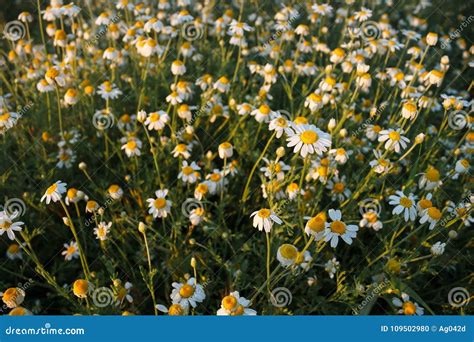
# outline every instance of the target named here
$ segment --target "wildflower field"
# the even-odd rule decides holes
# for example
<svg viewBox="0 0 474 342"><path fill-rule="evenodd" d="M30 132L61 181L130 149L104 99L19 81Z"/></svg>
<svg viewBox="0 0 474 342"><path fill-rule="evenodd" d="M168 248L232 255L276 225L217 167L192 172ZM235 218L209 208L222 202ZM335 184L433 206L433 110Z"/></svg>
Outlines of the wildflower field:
<svg viewBox="0 0 474 342"><path fill-rule="evenodd" d="M473 117L474 15L468 1L294 0L105 0L65 2L58 0L9 1L0 11L0 205L0 314L19 315L370 315L450 315L473 313L474 224L471 164L474 146Z"/></svg>

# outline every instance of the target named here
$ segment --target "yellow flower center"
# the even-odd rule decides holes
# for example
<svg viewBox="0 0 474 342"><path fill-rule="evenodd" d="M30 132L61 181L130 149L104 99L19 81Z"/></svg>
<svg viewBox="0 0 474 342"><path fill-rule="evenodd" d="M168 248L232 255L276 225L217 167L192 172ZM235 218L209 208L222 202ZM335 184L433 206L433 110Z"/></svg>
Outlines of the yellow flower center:
<svg viewBox="0 0 474 342"><path fill-rule="evenodd" d="M210 177L210 180L214 182L216 182L220 181L221 177L221 175L217 173L213 173Z"/></svg>
<svg viewBox="0 0 474 342"><path fill-rule="evenodd" d="M201 183L197 186L196 190L201 193L204 194L208 192L208 186L206 184L202 183Z"/></svg>
<svg viewBox="0 0 474 342"><path fill-rule="evenodd" d="M150 116L150 121L154 122L159 121L160 117L160 114L159 114L155 112L153 113L151 113Z"/></svg>
<svg viewBox="0 0 474 342"><path fill-rule="evenodd" d="M324 230L325 226L325 220L322 218L318 216L317 216L310 219L307 224L311 231L316 232L321 232Z"/></svg>
<svg viewBox="0 0 474 342"><path fill-rule="evenodd" d="M259 108L260 113L264 115L268 115L271 111L269 106L267 105L261 105Z"/></svg>
<svg viewBox="0 0 474 342"><path fill-rule="evenodd" d="M413 315L416 313L416 309L415 304L410 301L406 301L408 302L403 303L402 310L403 308L403 313L406 315Z"/></svg>
<svg viewBox="0 0 474 342"><path fill-rule="evenodd" d="M318 139L319 138L317 133L311 130L305 130L300 136L301 141L305 144L311 144L315 143Z"/></svg>
<svg viewBox="0 0 474 342"><path fill-rule="evenodd" d="M18 295L17 289L15 288L10 288L6 290L3 295L3 300L6 301L16 301L16 299Z"/></svg>
<svg viewBox="0 0 474 342"><path fill-rule="evenodd" d="M133 140L131 140L127 142L126 147L129 150L134 150L137 146L136 142Z"/></svg>
<svg viewBox="0 0 474 342"><path fill-rule="evenodd" d="M75 281L73 285L73 291L76 296L82 297L86 295L88 291L88 283L86 280L82 279L79 279Z"/></svg>
<svg viewBox="0 0 474 342"><path fill-rule="evenodd" d="M238 316L243 315L244 311L244 307L241 305L240 305L230 314L233 316Z"/></svg>
<svg viewBox="0 0 474 342"><path fill-rule="evenodd" d="M222 305L226 310L230 310L234 309L237 304L238 303L236 298L234 296L231 295L225 296L222 301Z"/></svg>
<svg viewBox="0 0 474 342"><path fill-rule="evenodd" d="M439 181L440 177L440 175L439 171L433 168L430 168L426 173L425 175L427 179L431 182L435 182Z"/></svg>
<svg viewBox="0 0 474 342"><path fill-rule="evenodd" d="M67 249L67 254L70 255L75 253L76 249L74 246L69 246Z"/></svg>
<svg viewBox="0 0 474 342"><path fill-rule="evenodd" d="M178 144L176 147L176 151L181 152L185 152L187 150L187 146L184 144Z"/></svg>
<svg viewBox="0 0 474 342"><path fill-rule="evenodd" d="M413 203L410 199L406 197L402 197L400 200L400 205L401 205L406 208L410 208L411 207Z"/></svg>
<svg viewBox="0 0 474 342"><path fill-rule="evenodd" d="M53 194L56 190L57 189L57 185L56 183L52 185L47 189L46 194L49 195Z"/></svg>
<svg viewBox="0 0 474 342"><path fill-rule="evenodd" d="M432 207L432 201L431 201L427 199L423 199L419 201L419 204L422 209L426 209Z"/></svg>
<svg viewBox="0 0 474 342"><path fill-rule="evenodd" d="M339 182L334 184L334 189L333 187L334 192L338 193L342 193L344 191L345 187L345 185L343 183Z"/></svg>
<svg viewBox="0 0 474 342"><path fill-rule="evenodd" d="M283 244L280 248L280 254L281 254L283 258L293 260L297 258L298 252L295 246L294 246L290 244Z"/></svg>
<svg viewBox="0 0 474 342"><path fill-rule="evenodd" d="M163 198L158 198L154 201L154 205L157 209L161 209L165 207L166 205L166 200Z"/></svg>
<svg viewBox="0 0 474 342"><path fill-rule="evenodd" d="M438 220L442 217L440 210L435 207L431 207L427 209L427 212L430 218L437 221Z"/></svg>
<svg viewBox="0 0 474 342"><path fill-rule="evenodd" d="M5 113L1 115L0 116L0 121L6 122L11 117L9 113Z"/></svg>
<svg viewBox="0 0 474 342"><path fill-rule="evenodd" d="M183 167L182 171L184 175L189 175L193 173L194 172L193 168L189 166L184 166L186 167Z"/></svg>
<svg viewBox="0 0 474 342"><path fill-rule="evenodd" d="M169 307L168 311L168 315L175 316L179 316L184 314L184 311L180 304L173 304Z"/></svg>
<svg viewBox="0 0 474 342"><path fill-rule="evenodd" d="M376 213L372 211L365 213L364 217L366 218L368 222L373 223L375 223L377 221L378 217L377 213Z"/></svg>
<svg viewBox="0 0 474 342"><path fill-rule="evenodd" d="M20 246L17 244L13 244L8 247L7 252L11 254L17 254L20 250Z"/></svg>
<svg viewBox="0 0 474 342"><path fill-rule="evenodd" d="M395 131L391 131L389 134L389 138L393 141L399 141L400 139L400 135L399 133Z"/></svg>
<svg viewBox="0 0 474 342"><path fill-rule="evenodd" d="M265 219L266 218L267 218L271 215L271 211L268 209L265 208L258 211L258 216Z"/></svg>
<svg viewBox="0 0 474 342"><path fill-rule="evenodd" d="M340 235L344 234L346 230L346 226L343 222L339 221L333 221L330 225L331 231Z"/></svg>
<svg viewBox="0 0 474 342"><path fill-rule="evenodd" d="M186 284L182 286L179 291L180 296L184 298L188 298L192 296L193 295L195 290L194 287L188 284Z"/></svg>

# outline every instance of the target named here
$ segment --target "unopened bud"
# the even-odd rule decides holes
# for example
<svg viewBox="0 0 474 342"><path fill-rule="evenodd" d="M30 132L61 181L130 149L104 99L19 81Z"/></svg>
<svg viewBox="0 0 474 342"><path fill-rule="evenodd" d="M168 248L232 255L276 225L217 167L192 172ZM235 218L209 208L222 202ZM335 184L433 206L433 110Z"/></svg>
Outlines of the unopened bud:
<svg viewBox="0 0 474 342"><path fill-rule="evenodd" d="M146 230L146 225L142 222L140 220L138 227L138 229L140 233L144 234Z"/></svg>
<svg viewBox="0 0 474 342"><path fill-rule="evenodd" d="M285 147L281 146L277 148L276 153L277 157L281 158L285 156L285 152L286 153L284 148Z"/></svg>

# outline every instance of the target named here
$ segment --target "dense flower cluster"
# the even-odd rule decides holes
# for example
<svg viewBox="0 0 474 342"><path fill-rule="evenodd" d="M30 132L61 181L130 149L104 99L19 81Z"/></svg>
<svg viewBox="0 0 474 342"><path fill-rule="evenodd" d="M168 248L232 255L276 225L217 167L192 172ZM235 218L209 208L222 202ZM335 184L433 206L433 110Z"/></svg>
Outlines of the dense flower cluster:
<svg viewBox="0 0 474 342"><path fill-rule="evenodd" d="M67 3L51 0L47 5L25 9L5 30L4 53L0 54L0 132L2 139L2 198L17 198L25 207L13 210L7 199L0 212L0 236L5 255L2 299L11 314L215 314L219 315L294 314L348 314L371 296L363 312L415 315L450 312L463 306L449 306L448 291L455 287L467 287L474 224L471 168L474 134L471 129L473 84L466 71L472 70L474 47L460 35L452 39L449 26L431 23L431 1L406 1L398 7L387 1L367 1L365 7L354 1L252 1L128 0ZM48 285L24 289L16 284L25 277ZM289 300L281 305L277 291L283 288Z"/></svg>

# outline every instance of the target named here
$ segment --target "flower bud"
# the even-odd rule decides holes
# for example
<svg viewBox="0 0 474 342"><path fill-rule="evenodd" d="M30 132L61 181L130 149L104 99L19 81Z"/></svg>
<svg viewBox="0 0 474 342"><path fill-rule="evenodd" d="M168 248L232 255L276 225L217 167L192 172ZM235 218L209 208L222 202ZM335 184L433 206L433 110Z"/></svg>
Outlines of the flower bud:
<svg viewBox="0 0 474 342"><path fill-rule="evenodd" d="M146 230L146 225L142 222L140 220L138 227L138 229L140 233L144 234Z"/></svg>

